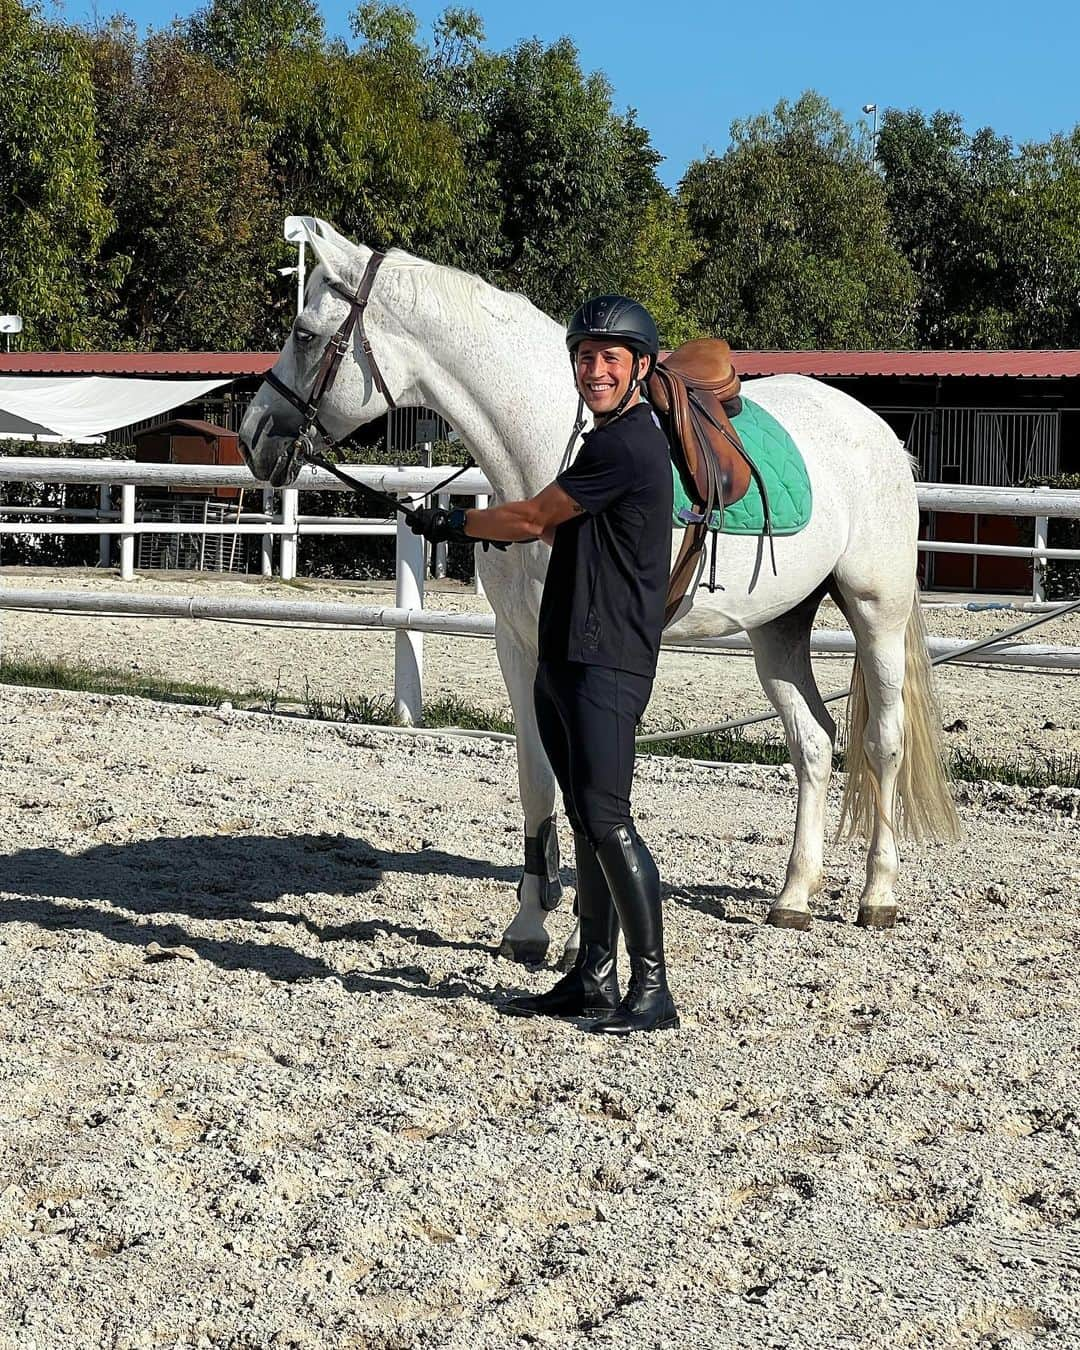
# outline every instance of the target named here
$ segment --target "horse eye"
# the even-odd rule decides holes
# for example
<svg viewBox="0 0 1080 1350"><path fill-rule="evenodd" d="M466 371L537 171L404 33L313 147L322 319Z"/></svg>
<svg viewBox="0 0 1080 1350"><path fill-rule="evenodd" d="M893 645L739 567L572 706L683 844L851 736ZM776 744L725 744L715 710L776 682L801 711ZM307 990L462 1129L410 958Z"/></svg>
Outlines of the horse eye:
<svg viewBox="0 0 1080 1350"><path fill-rule="evenodd" d="M309 330L296 326L298 327L294 327L293 334L295 341L302 346L308 344L315 338L315 334Z"/></svg>

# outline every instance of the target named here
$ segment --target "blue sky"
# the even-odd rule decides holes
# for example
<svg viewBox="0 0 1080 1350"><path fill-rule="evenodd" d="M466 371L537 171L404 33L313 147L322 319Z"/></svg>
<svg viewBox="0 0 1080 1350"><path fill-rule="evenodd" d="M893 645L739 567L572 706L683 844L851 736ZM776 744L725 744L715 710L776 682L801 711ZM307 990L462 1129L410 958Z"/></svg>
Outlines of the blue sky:
<svg viewBox="0 0 1080 1350"><path fill-rule="evenodd" d="M489 45L499 50L531 35L550 41L567 34L575 41L586 70L602 70L611 81L619 108L634 107L665 160L660 174L674 186L690 161L710 149L724 151L731 120L769 109L781 98L794 99L808 87L820 91L850 119L860 116L862 104L957 111L970 131L986 124L1018 141L1040 139L1080 123L1080 3L1076 0L1012 0L905 0L901 3L773 0L760 6L721 4L714 0L576 0L548 0L532 7L503 0L474 0L472 6L484 19ZM118 7L140 25L160 26L199 7L198 0L129 0ZM110 0L65 0L60 11L75 23L112 12ZM330 32L347 35L350 4L324 0L321 7ZM446 4L418 0L410 5L425 33Z"/></svg>

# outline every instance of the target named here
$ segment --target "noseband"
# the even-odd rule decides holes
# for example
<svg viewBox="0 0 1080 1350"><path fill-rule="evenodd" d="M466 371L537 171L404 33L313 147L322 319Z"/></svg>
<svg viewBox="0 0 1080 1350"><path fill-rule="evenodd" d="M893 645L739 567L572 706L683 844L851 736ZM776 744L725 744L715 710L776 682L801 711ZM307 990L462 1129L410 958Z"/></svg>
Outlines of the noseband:
<svg viewBox="0 0 1080 1350"><path fill-rule="evenodd" d="M354 328L358 333L363 351L376 388L393 410L396 406L377 363L364 327L364 316L376 274L386 255L373 250L359 284L354 293L335 279L328 280L328 287L348 302L349 312L326 346L316 374L311 393L306 401L269 370L264 377L267 383L301 413L304 420L297 434L296 447L301 458L308 459L314 449L311 432L316 429L328 447L336 443L319 420L319 410L323 399L333 386L343 359L350 346Z"/></svg>

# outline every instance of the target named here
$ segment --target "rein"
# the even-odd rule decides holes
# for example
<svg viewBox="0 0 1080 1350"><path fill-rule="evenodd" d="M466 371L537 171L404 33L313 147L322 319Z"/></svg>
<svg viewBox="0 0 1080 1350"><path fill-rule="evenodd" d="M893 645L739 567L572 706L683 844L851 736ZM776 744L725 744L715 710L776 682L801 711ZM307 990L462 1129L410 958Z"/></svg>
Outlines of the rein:
<svg viewBox="0 0 1080 1350"><path fill-rule="evenodd" d="M344 472L330 459L315 448L311 432L316 431L329 448L346 448L352 443L351 436L337 442L318 419L322 401L334 384L342 361L350 346L354 330L358 337L376 388L392 411L398 407L380 370L364 325L364 312L368 304L376 275L386 255L373 250L355 293L333 279L328 281L328 287L348 302L349 312L326 346L307 401L270 371L265 374L265 382L302 414L303 421L294 442L294 450L299 461L325 469L358 494L366 493L411 522L417 513L398 498L362 483ZM424 495L434 495L475 465L470 455L464 465Z"/></svg>

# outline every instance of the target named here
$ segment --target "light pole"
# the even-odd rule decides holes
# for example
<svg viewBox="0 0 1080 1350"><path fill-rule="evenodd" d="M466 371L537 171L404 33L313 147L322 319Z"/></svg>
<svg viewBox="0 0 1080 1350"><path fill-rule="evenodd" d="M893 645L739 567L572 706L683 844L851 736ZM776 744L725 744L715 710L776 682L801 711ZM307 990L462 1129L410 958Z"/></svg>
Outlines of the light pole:
<svg viewBox="0 0 1080 1350"><path fill-rule="evenodd" d="M280 275L287 276L295 274L297 278L297 315L302 312L304 305L305 271L306 257L306 227L302 217L287 216L284 223L284 240L298 245L298 263L296 267L277 269Z"/></svg>
<svg viewBox="0 0 1080 1350"><path fill-rule="evenodd" d="M871 163L876 162L876 153L878 118L878 109L876 103L865 103L862 108L864 115L873 115L871 149Z"/></svg>

